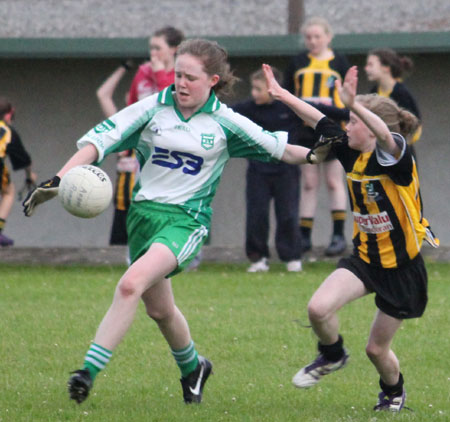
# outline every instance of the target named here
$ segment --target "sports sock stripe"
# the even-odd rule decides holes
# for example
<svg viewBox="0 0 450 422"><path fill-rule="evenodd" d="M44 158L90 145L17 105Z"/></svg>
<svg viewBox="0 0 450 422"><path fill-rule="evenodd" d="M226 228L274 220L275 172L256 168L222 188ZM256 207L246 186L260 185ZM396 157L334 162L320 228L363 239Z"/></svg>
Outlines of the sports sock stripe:
<svg viewBox="0 0 450 422"><path fill-rule="evenodd" d="M103 364L97 360L93 358L89 357L91 356L86 356L85 358L85 362L89 362L90 363L100 370L104 369L105 368L105 364Z"/></svg>
<svg viewBox="0 0 450 422"><path fill-rule="evenodd" d="M181 371L183 377L185 377L197 367L198 363L198 354L195 348L193 340L191 340L188 346L183 349L177 350L171 350L177 364Z"/></svg>
<svg viewBox="0 0 450 422"><path fill-rule="evenodd" d="M89 350L87 353L87 355L105 364L109 362L109 358L105 357L98 353L93 351L94 350Z"/></svg>
<svg viewBox="0 0 450 422"><path fill-rule="evenodd" d="M106 349L99 345L93 343L90 347L86 354L84 361L84 369L88 369L93 380L99 372L104 369L106 365L109 361L112 356L112 352Z"/></svg>
<svg viewBox="0 0 450 422"><path fill-rule="evenodd" d="M185 348L177 351L173 350L172 349L172 354L176 357L184 357L184 356L189 354L194 347L194 344L192 340L191 340L190 344Z"/></svg>
<svg viewBox="0 0 450 422"><path fill-rule="evenodd" d="M111 358L112 354L110 351L94 343L92 344L91 345L91 349L96 351L100 353L109 358Z"/></svg>

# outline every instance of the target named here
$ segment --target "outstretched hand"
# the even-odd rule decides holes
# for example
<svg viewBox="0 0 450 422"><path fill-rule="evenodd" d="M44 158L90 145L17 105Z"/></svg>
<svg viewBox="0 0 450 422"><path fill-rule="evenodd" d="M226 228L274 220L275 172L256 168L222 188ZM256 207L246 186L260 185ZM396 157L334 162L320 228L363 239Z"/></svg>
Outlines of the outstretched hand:
<svg viewBox="0 0 450 422"><path fill-rule="evenodd" d="M25 216L29 217L33 214L36 207L42 203L51 199L58 194L60 179L57 175L52 178L42 183L38 186L29 192L22 204Z"/></svg>
<svg viewBox="0 0 450 422"><path fill-rule="evenodd" d="M357 90L358 78L358 71L357 66L352 66L347 72L344 80L343 85L340 80L335 80L335 85L338 91L339 96L344 105L348 108L352 107L354 103Z"/></svg>
<svg viewBox="0 0 450 422"><path fill-rule="evenodd" d="M262 68L265 78L269 94L275 99L278 100L282 97L283 93L285 90L280 86L275 77L272 70L271 66L263 63Z"/></svg>

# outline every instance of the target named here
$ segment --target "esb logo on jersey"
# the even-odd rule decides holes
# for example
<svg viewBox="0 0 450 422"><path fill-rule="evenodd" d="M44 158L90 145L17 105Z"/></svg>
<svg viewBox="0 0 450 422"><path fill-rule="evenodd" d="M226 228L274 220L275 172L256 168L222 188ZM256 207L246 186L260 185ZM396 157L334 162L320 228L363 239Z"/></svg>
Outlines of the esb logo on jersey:
<svg viewBox="0 0 450 422"><path fill-rule="evenodd" d="M386 211L377 214L365 215L360 214L356 212L353 212L355 222L358 226L361 231L366 233L373 234L381 233L393 230L394 228L390 218Z"/></svg>

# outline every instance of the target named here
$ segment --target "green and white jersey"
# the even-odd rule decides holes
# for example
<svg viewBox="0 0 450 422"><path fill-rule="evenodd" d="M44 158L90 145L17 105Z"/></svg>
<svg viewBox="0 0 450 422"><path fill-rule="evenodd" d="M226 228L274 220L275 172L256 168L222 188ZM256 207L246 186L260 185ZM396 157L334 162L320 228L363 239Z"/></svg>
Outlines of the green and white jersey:
<svg viewBox="0 0 450 422"><path fill-rule="evenodd" d="M151 201L180 206L203 224L208 224L212 213L210 206L225 165L231 156L255 159L263 161L279 160L283 155L287 141L287 132L270 133L246 118L236 113L218 100L213 92L203 107L188 119L184 118L177 108L174 99L174 86L172 85L159 93L146 98L124 109L98 125L90 131L78 141L79 149L91 142L97 149L99 163L108 154L134 148L140 164L140 174L134 189L133 201Z"/></svg>

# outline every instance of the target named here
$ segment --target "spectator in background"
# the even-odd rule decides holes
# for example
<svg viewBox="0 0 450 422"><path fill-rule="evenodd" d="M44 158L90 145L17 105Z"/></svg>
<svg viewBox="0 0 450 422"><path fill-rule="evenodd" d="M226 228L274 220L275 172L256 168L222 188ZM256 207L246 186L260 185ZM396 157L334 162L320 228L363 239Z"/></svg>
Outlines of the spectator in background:
<svg viewBox="0 0 450 422"><path fill-rule="evenodd" d="M128 101L128 105L132 104L146 97L162 90L174 82L174 68L175 54L178 46L184 39L184 34L180 30L170 26L167 26L154 32L149 41L150 51L150 61L145 63L140 66L132 82L129 93Z"/></svg>
<svg viewBox="0 0 450 422"><path fill-rule="evenodd" d="M280 259L286 263L287 271L298 272L302 269L299 233L297 228L299 211L299 188L300 172L298 166L281 162L277 163L263 162L250 159L247 171L246 204L246 253L248 258L252 263L247 271L252 272L268 271L269 267L268 261L269 255L268 245L270 205L272 197L274 199L276 222L275 246ZM235 111L251 120L270 132L283 131L290 131L294 125L298 125L301 121L290 108L279 101L275 101L269 94L263 71L259 70L250 75L252 99L238 104L232 107ZM281 75L277 69L273 68L275 76L280 81Z"/></svg>
<svg viewBox="0 0 450 422"><path fill-rule="evenodd" d="M139 167L135 154L132 150L127 150L117 154L117 172L114 197L114 214L109 244L112 245L127 245L128 241L126 226L126 222L127 212L130 205L132 192L135 181L135 177ZM118 110L113 98L114 93L118 85L126 73L132 66L132 62L127 61L117 68L103 83L96 92L99 103L106 118L115 114Z"/></svg>
<svg viewBox="0 0 450 422"><path fill-rule="evenodd" d="M412 70L413 66L412 60L408 57L399 55L393 50L389 48L372 49L368 54L365 69L368 80L377 83L371 90L371 93L376 93L381 96L388 97L392 99L401 107L409 111L413 114L420 120L421 114L414 98L408 89L402 81L404 74ZM408 142L415 158L415 152L412 145L420 138L422 130L421 124Z"/></svg>
<svg viewBox="0 0 450 422"><path fill-rule="evenodd" d="M296 96L311 103L318 103L340 108L344 107L335 88L335 79L342 80L349 68L349 63L345 57L334 52L330 47L333 36L331 27L325 18L314 17L305 22L302 28L302 32L307 50L294 57L285 72L285 87ZM324 170L329 197L333 229L331 241L325 252L329 256L339 255L345 250L344 225L346 217L346 193L343 168L331 151L325 162L318 166L307 164L302 166L300 218L300 232L302 248L302 252L308 252L312 247L311 236L317 204L317 199L320 183L320 168ZM311 148L314 143L314 130L304 125L300 127L296 135L298 144Z"/></svg>
<svg viewBox="0 0 450 422"><path fill-rule="evenodd" d="M25 187L27 191L35 187L36 175L32 170L32 162L30 157L23 145L20 137L16 130L11 126L15 114L15 110L9 100L4 97L0 97L0 246L13 246L14 240L8 237L3 234L3 230L13 205L15 193L15 187L10 178L9 172L6 163L6 156L9 156L11 162L14 170L24 169L26 174Z"/></svg>
<svg viewBox="0 0 450 422"><path fill-rule="evenodd" d="M150 61L141 65L133 79L126 101L130 105L171 85L174 81L174 58L177 47L184 38L183 32L175 28L168 26L154 32L150 39ZM110 241L110 245L127 245L126 218L135 181L135 176L138 169L138 163L132 150L127 150L118 154L116 182L114 200L115 209ZM126 72L131 69L132 63L128 61L115 70L97 91L97 98L106 117L110 117L118 111L113 99L114 92Z"/></svg>

